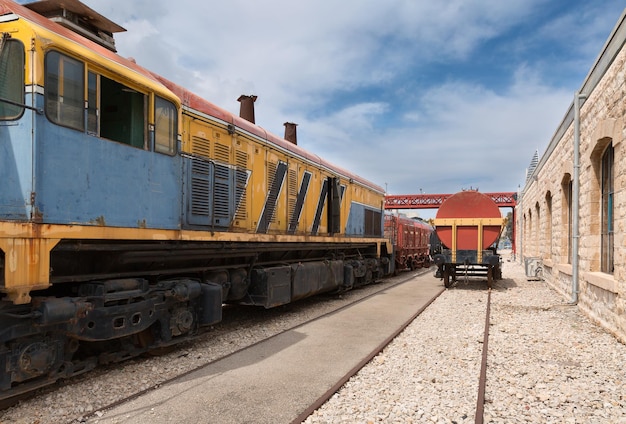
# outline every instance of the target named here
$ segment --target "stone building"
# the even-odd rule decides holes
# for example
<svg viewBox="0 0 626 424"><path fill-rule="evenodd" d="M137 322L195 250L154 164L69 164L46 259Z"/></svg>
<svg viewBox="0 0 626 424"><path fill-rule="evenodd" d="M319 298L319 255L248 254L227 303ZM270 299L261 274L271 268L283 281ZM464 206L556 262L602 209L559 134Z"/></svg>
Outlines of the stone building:
<svg viewBox="0 0 626 424"><path fill-rule="evenodd" d="M536 265L541 267L543 279L579 307L585 314L626 344L626 198L626 89L626 10L620 18L578 92L573 94L572 103L544 153L528 170L526 182L519 196L516 211L516 249L528 272Z"/></svg>

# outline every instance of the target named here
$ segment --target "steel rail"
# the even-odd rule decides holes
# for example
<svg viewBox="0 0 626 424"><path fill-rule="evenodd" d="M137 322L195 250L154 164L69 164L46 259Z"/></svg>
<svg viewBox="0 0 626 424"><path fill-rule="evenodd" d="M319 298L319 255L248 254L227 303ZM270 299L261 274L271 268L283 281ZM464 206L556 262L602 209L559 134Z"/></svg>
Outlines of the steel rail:
<svg viewBox="0 0 626 424"><path fill-rule="evenodd" d="M487 301L484 334L482 352L482 359L479 380L477 403L475 417L475 424L483 424L484 418L484 409L486 385L486 376L488 352L488 341L489 337L490 315L491 291L491 287L488 291L488 297Z"/></svg>
<svg viewBox="0 0 626 424"><path fill-rule="evenodd" d="M355 375L376 356L383 351L386 346L390 343L401 333L437 298L447 289L443 288L418 310L392 334L379 345L368 355L349 371L328 390L291 422L291 424L299 424L306 420L314 411L318 409L331 398L334 394L338 392L349 379ZM397 284L399 285L407 281L402 282Z"/></svg>
<svg viewBox="0 0 626 424"><path fill-rule="evenodd" d="M424 268L419 271L410 273L411 275L383 287L363 297L311 319L297 324L280 332L241 348L203 364L188 370L158 383L152 386L129 395L103 406L99 406L95 409L87 414L83 415L82 419L87 420L96 416L98 412L108 410L133 400L159 387L184 377L217 362L241 352L252 348L265 341L277 337L286 332L291 331L312 322L316 321L362 302L372 297L377 295L381 292L408 282L417 276L422 275L430 271L430 268ZM315 296L309 299L314 300ZM73 419L69 424L76 420Z"/></svg>

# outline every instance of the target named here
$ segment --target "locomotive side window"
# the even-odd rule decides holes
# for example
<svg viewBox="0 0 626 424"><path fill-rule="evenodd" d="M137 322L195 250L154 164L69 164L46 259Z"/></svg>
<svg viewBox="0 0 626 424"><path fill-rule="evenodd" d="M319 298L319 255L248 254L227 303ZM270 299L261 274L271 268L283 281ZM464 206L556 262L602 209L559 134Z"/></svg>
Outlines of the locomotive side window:
<svg viewBox="0 0 626 424"><path fill-rule="evenodd" d="M178 112L175 104L158 96L154 96L154 147L149 146L148 118L150 95L142 92L110 78L79 61L56 51L51 51L46 54L45 65L45 107L47 116L52 122L97 136L145 150L153 148L155 152L171 155L175 155L178 130ZM7 55L14 50L16 57L10 59L10 63L0 63L0 67L4 66L8 70L0 75L0 87L0 113L10 106L14 116L23 109L2 102L3 93L7 92L6 96L13 96L22 105L24 93L23 84L24 53L21 49L2 49L1 54Z"/></svg>
<svg viewBox="0 0 626 424"><path fill-rule="evenodd" d="M177 110L174 104L158 96L155 96L155 146L154 148L156 152L172 155L175 153L175 143L177 135L177 130L178 126L177 121Z"/></svg>
<svg viewBox="0 0 626 424"><path fill-rule="evenodd" d="M99 135L99 130L98 119L99 111L98 96L99 76L93 72L88 72L88 87L87 94L88 98L87 105L88 103L87 118L87 133L94 135Z"/></svg>
<svg viewBox="0 0 626 424"><path fill-rule="evenodd" d="M45 102L46 114L51 121L61 125L80 130L84 130L84 120L83 116L84 102L84 67L83 63L54 51L50 51L46 56L45 95L46 100Z"/></svg>
<svg viewBox="0 0 626 424"><path fill-rule="evenodd" d="M147 96L133 89L101 75L100 80L100 136L112 140L127 144L142 149L147 149Z"/></svg>
<svg viewBox="0 0 626 424"><path fill-rule="evenodd" d="M24 102L24 50L23 45L20 41L8 39L4 34L0 40L0 120L10 120L19 118L25 109L21 106Z"/></svg>

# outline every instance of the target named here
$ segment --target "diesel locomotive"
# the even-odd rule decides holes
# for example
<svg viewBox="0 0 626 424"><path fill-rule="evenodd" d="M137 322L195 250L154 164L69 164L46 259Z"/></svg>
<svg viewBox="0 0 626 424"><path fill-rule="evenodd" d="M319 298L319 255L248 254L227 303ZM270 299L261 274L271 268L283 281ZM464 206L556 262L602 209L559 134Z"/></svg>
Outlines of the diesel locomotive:
<svg viewBox="0 0 626 424"><path fill-rule="evenodd" d="M254 96L241 96L241 115L232 114L116 53L113 34L123 29L76 0L46 0L22 6L10 0L0 1L0 283L0 398L6 398L93 369L97 364L115 362L191 338L204 327L221 321L223 304L236 303L270 308L323 292L342 291L373 282L393 272L392 245L383 235L383 189L297 146L294 124L286 124L286 138L272 135L254 123Z"/></svg>

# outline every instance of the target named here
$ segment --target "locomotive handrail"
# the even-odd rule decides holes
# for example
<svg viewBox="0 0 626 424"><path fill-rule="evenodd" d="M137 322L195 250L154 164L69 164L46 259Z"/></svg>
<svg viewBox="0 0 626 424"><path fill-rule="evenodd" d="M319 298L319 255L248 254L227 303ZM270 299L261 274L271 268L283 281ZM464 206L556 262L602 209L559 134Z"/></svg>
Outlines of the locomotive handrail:
<svg viewBox="0 0 626 424"><path fill-rule="evenodd" d="M0 102L2 103L6 103L11 105L20 107L35 111L38 115L43 115L44 113L43 109L31 106L0 97Z"/></svg>

